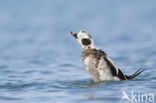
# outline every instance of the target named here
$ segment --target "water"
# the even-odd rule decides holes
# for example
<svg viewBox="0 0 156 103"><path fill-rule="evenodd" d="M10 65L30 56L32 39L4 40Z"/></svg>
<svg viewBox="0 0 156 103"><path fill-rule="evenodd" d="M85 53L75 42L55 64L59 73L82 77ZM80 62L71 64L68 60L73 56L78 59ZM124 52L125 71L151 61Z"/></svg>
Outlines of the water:
<svg viewBox="0 0 156 103"><path fill-rule="evenodd" d="M99 1L95 0L80 0L76 1L72 0L65 1L61 0L1 0L0 3L0 103L120 103L131 102L127 100L121 100L123 90L129 95L133 91L137 93L156 94L156 75L155 77L156 69L156 48L155 50L156 42L156 11L155 0L146 0L136 1L130 0L126 1L120 0L103 0ZM125 74L131 74L141 67L146 68L146 71L135 79L130 81L110 82L94 83L86 71L81 61L81 47L71 35L69 31L78 32L83 29L89 31L95 40L97 46L105 51L108 55L112 57L116 63L122 70Z"/></svg>

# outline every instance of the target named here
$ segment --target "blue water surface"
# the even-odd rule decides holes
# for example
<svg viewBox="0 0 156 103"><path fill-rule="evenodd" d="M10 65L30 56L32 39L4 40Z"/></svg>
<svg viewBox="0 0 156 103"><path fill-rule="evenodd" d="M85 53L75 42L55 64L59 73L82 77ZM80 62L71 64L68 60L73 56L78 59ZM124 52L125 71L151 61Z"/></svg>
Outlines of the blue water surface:
<svg viewBox="0 0 156 103"><path fill-rule="evenodd" d="M143 93L146 94L152 94L156 96L156 20L156 0L76 0L4 0L0 0L0 103L131 103L137 101L122 100L123 92L125 92L130 96L132 92L139 94ZM69 31L78 32L81 30L87 30L93 37L97 46L105 51L110 56L111 56L124 73L131 74L141 67L145 68L146 70L134 80L114 82L110 82L94 83L86 71L81 60L81 47L75 39L71 35ZM145 102L150 103L144 100L141 103ZM152 103L156 102L156 98Z"/></svg>

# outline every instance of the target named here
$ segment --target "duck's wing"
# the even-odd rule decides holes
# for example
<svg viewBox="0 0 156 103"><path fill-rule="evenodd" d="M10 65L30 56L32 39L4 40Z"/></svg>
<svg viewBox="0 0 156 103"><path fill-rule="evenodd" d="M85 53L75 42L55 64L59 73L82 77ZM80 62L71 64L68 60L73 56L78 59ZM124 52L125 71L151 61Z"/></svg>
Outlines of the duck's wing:
<svg viewBox="0 0 156 103"><path fill-rule="evenodd" d="M107 63L107 64L110 68L112 75L121 79L122 80L127 80L126 76L123 74L121 70L117 67L113 61L109 56L105 56L104 58Z"/></svg>

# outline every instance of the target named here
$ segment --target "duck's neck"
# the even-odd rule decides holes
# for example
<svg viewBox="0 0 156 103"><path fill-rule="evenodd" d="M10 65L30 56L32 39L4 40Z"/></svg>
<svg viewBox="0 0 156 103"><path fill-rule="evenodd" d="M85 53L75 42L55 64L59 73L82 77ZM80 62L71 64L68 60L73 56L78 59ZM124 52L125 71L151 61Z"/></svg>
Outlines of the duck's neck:
<svg viewBox="0 0 156 103"><path fill-rule="evenodd" d="M88 45L90 46L86 46L82 47L83 50L92 49L99 49L94 45Z"/></svg>

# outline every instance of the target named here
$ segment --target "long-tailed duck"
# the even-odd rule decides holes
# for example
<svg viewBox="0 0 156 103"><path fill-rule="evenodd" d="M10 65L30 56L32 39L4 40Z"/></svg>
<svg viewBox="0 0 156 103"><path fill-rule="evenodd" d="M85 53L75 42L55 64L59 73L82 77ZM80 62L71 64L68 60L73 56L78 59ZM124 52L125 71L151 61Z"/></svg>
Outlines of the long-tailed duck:
<svg viewBox="0 0 156 103"><path fill-rule="evenodd" d="M110 81L127 80L132 79L136 77L138 75L144 71L144 69L139 69L133 74L129 76L124 74L115 64L109 56L103 51L97 48L94 44L94 42L90 34L86 31L81 31L78 33L71 32L71 33L78 41L82 46L82 56L83 54L82 60L84 64L86 69L89 73L93 79L94 82L107 81L112 80Z"/></svg>

